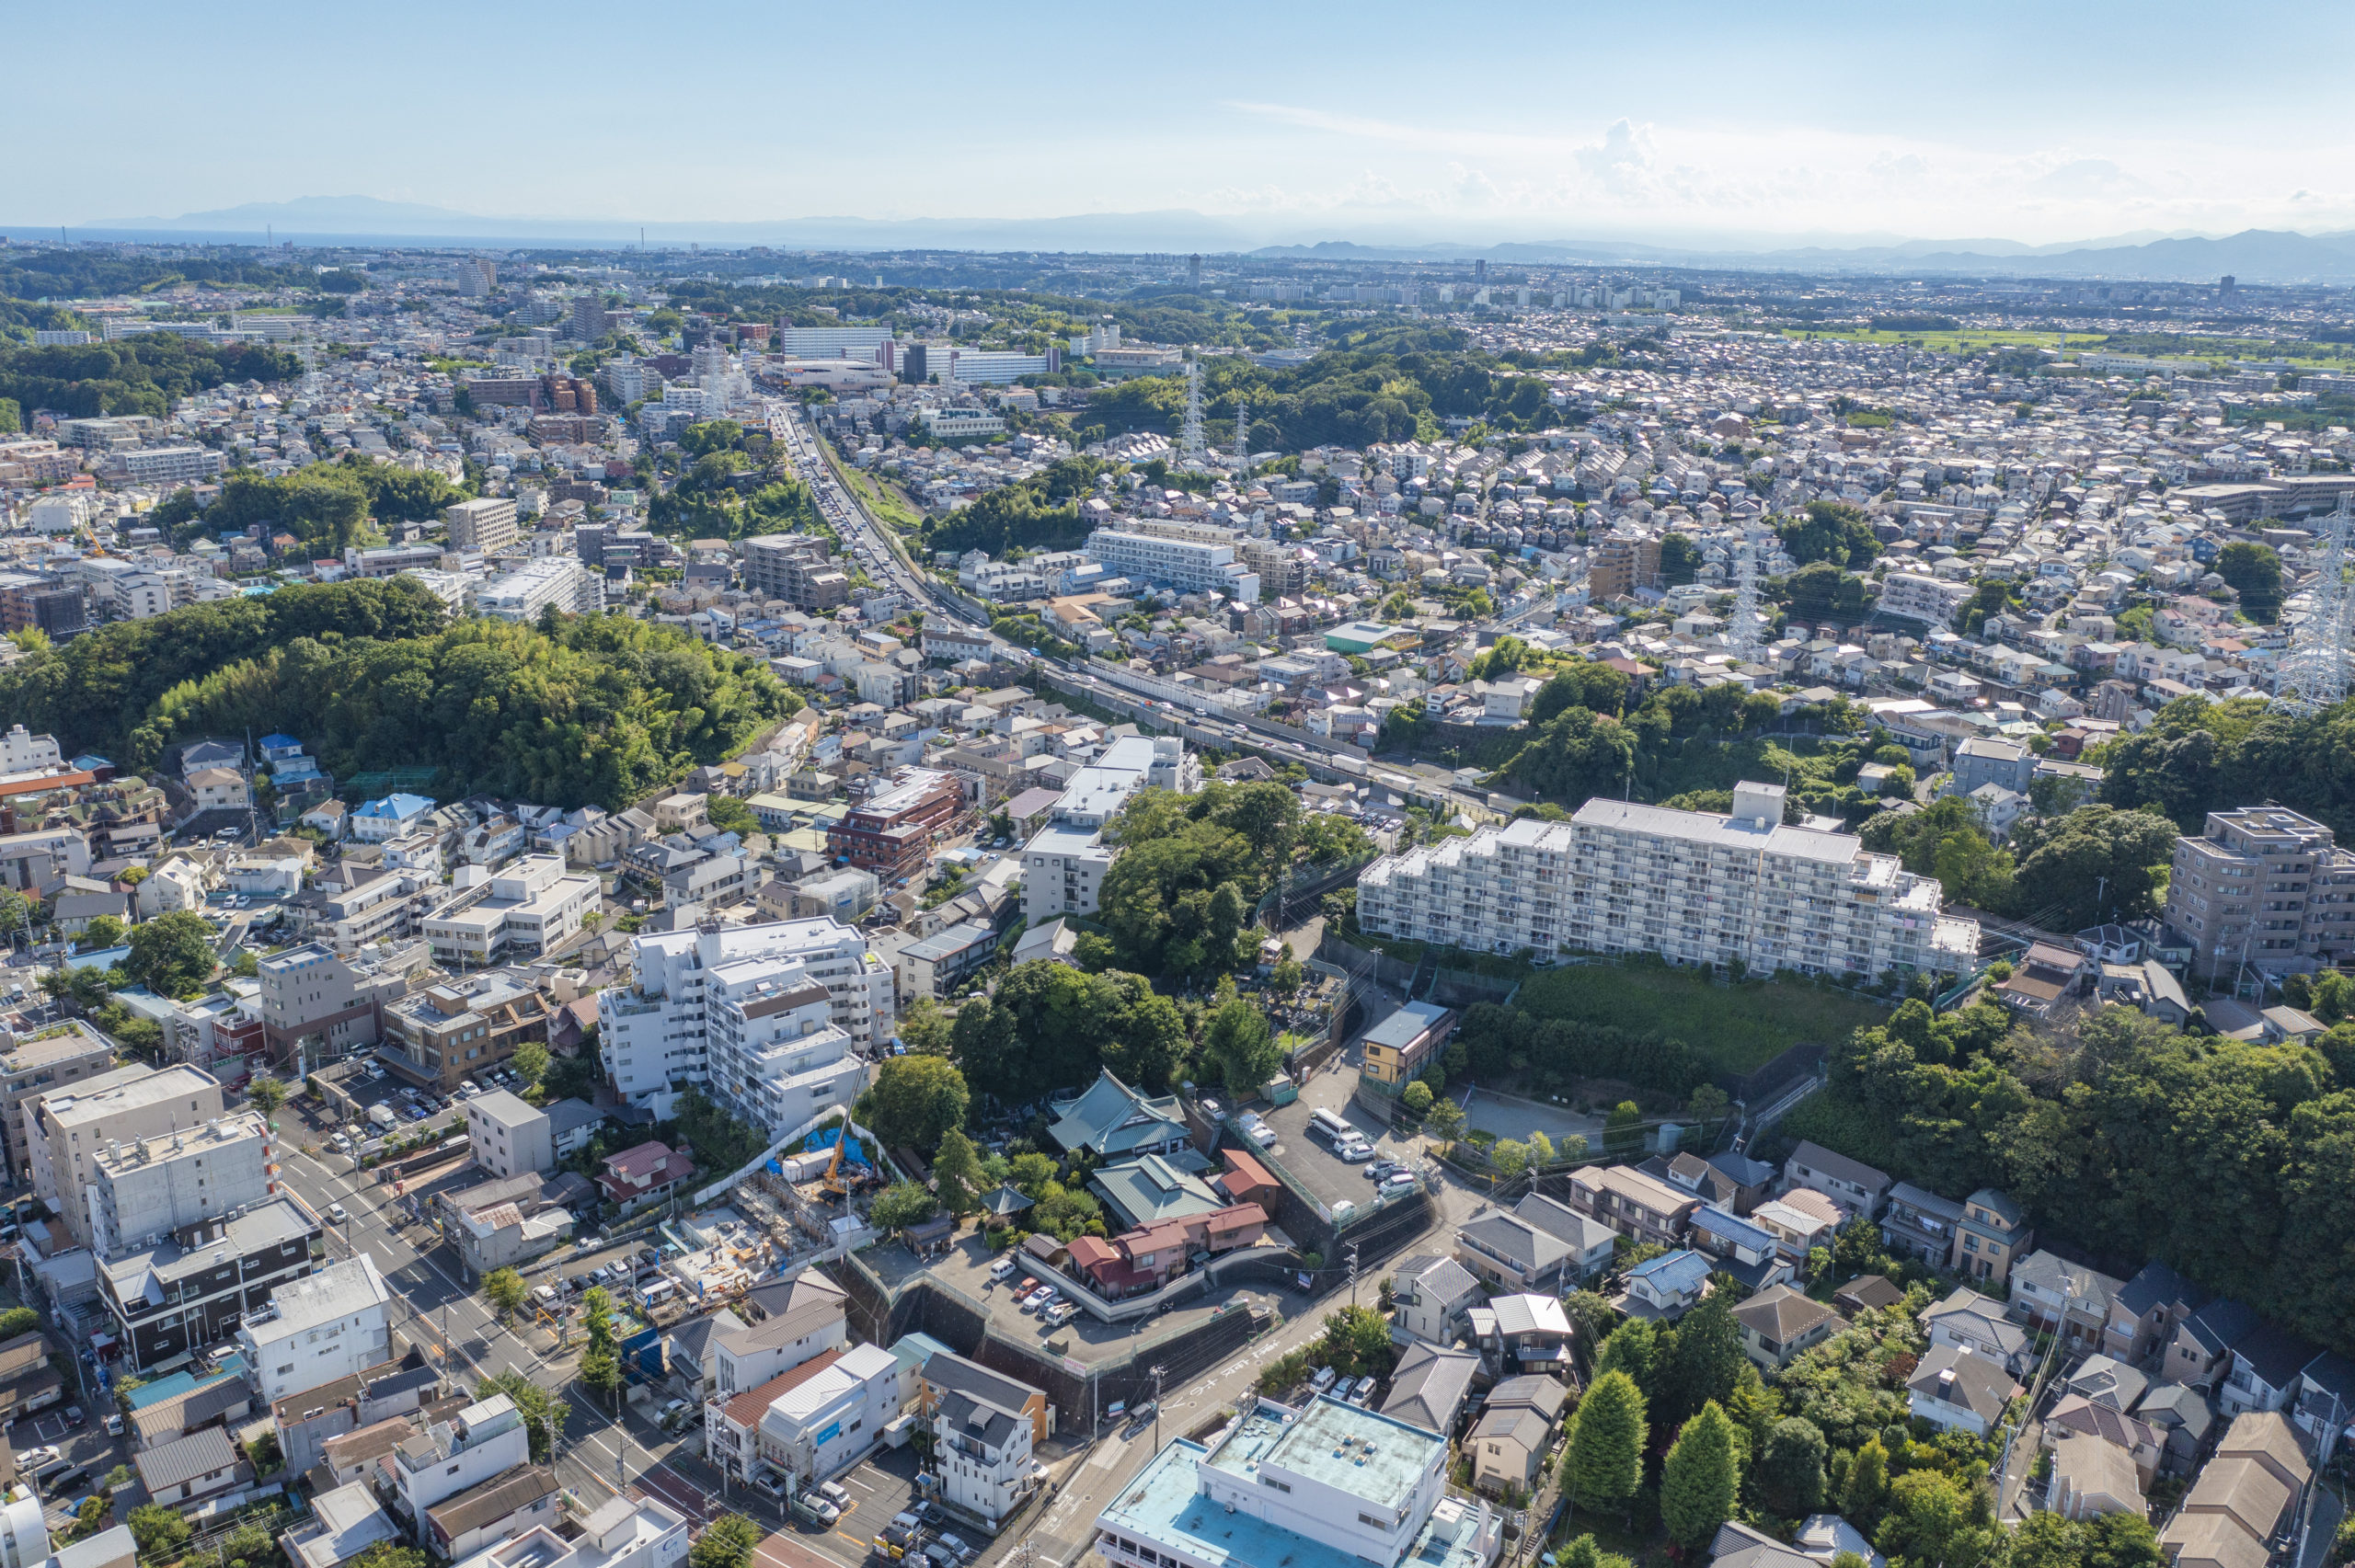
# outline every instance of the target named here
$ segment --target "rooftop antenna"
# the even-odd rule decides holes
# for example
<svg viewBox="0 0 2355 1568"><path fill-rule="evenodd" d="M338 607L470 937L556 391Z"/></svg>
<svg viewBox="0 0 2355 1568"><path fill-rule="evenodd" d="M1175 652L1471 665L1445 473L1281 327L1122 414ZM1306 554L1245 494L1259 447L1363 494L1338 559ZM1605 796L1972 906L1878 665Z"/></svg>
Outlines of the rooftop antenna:
<svg viewBox="0 0 2355 1568"><path fill-rule="evenodd" d="M2355 533L2355 492L2341 492L2337 509L2326 518L2312 553L2319 568L2311 592L2312 607L2295 626L2277 669L2273 710L2303 716L2336 704L2347 695L2349 608L2354 603L2342 578L2351 533Z"/></svg>

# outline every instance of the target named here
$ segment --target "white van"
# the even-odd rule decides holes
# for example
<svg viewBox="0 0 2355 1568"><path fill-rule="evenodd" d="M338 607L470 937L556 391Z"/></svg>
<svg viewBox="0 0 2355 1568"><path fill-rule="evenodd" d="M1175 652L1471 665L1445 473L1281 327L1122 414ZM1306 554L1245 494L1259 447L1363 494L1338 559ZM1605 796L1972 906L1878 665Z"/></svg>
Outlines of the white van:
<svg viewBox="0 0 2355 1568"><path fill-rule="evenodd" d="M639 1302L645 1307L650 1309L668 1299L678 1291L675 1281L661 1280L647 1286L638 1295Z"/></svg>

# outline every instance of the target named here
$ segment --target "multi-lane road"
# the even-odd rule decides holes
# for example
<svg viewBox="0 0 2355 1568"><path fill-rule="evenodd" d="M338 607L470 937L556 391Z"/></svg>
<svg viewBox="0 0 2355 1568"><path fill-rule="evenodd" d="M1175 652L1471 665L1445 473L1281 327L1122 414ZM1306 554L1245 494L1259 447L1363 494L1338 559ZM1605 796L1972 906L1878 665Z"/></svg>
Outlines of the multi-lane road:
<svg viewBox="0 0 2355 1568"><path fill-rule="evenodd" d="M578 1367L578 1347L558 1350L546 1332L504 1325L472 1289L454 1252L429 1226L408 1222L394 1202L394 1190L323 1147L326 1125L308 1121L299 1104L290 1104L279 1116L291 1141L281 1170L286 1184L322 1218L339 1204L350 1218L327 1224L330 1254L339 1259L366 1253L394 1291L394 1329L440 1359L449 1382L469 1391L486 1378L515 1371L546 1389L564 1390L570 1407L555 1461L558 1480L586 1501L600 1501L626 1487L660 1496L701 1520L715 1510L705 1488L672 1467L674 1441L632 1413L620 1420L572 1386ZM467 1179L488 1179L477 1170Z"/></svg>

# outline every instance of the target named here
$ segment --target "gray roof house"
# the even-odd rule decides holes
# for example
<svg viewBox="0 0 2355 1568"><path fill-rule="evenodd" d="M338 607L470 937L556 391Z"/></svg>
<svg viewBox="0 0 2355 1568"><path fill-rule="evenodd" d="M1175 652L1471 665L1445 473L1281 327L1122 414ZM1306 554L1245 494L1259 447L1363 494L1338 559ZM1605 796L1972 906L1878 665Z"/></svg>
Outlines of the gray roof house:
<svg viewBox="0 0 2355 1568"><path fill-rule="evenodd" d="M1783 1174L1787 1187L1808 1187L1818 1190L1866 1218L1877 1217L1893 1181L1886 1173L1809 1141L1801 1141L1786 1161Z"/></svg>
<svg viewBox="0 0 2355 1568"><path fill-rule="evenodd" d="M1943 1428L1961 1430L1984 1437L2000 1419L2007 1403L2023 1391L1998 1361L1958 1345L1937 1345L1924 1356L1908 1385L1910 1413Z"/></svg>
<svg viewBox="0 0 2355 1568"><path fill-rule="evenodd" d="M1400 1261L1391 1278L1396 1329L1422 1343L1450 1345L1469 1333L1468 1310L1484 1299L1477 1278L1454 1258L1420 1253Z"/></svg>
<svg viewBox="0 0 2355 1568"><path fill-rule="evenodd" d="M1186 1144L1190 1136L1175 1096L1150 1097L1130 1089L1108 1070L1100 1070L1098 1080L1074 1100L1062 1106L1050 1131L1067 1154L1085 1149L1105 1159L1119 1159L1174 1150Z"/></svg>
<svg viewBox="0 0 2355 1568"><path fill-rule="evenodd" d="M1379 1413L1447 1436L1451 1432L1468 1398L1471 1385L1482 1370L1482 1358L1475 1353L1418 1342L1407 1346L1393 1372L1390 1391Z"/></svg>

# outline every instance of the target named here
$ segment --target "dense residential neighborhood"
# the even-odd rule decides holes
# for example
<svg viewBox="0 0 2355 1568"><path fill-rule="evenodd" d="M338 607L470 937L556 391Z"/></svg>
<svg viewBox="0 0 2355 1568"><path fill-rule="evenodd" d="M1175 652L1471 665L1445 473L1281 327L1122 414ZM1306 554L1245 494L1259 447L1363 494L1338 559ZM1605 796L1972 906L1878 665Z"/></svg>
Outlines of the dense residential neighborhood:
<svg viewBox="0 0 2355 1568"><path fill-rule="evenodd" d="M991 258L348 246L234 258L47 243L0 258L58 280L0 333L0 1140L10 1207L0 1385L16 1417L9 1568L298 1559L303 1568L798 1568L1343 1564L1980 1568L2322 1568L2336 1546L2355 1392L2344 1151L2355 1070L2355 815L2342 777L2350 434L2343 297L2325 286L1786 277L1729 269L1244 256Z"/></svg>

